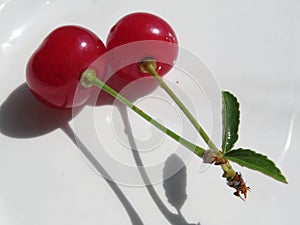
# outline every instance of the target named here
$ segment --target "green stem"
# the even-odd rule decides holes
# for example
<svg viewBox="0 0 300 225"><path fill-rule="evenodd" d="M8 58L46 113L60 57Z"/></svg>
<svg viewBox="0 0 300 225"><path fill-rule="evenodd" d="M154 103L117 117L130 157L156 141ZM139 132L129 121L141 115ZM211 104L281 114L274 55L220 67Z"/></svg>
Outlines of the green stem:
<svg viewBox="0 0 300 225"><path fill-rule="evenodd" d="M169 87L163 80L159 75L157 71L156 70L156 63L150 60L146 60L142 62L142 63L147 70L158 82L161 88L163 88L167 93L174 101L177 105L182 111L184 113L191 123L195 128L206 143L208 146L210 148L217 152L219 151L215 144L213 142L195 118L185 106L183 103Z"/></svg>
<svg viewBox="0 0 300 225"><path fill-rule="evenodd" d="M192 151L200 157L202 158L203 152L204 154L205 149L201 148L201 147L194 144L184 138L180 136L157 121L151 117L151 116L144 112L123 96L97 78L96 73L95 71L91 69L87 69L82 75L81 80L81 85L87 88L93 86L95 86L103 90L112 96L131 109L150 123L176 141L180 143L187 148Z"/></svg>
<svg viewBox="0 0 300 225"><path fill-rule="evenodd" d="M142 62L140 67L141 71L146 72L148 71L158 82L161 88L163 88L167 93L174 101L177 105L179 107L189 120L209 147L215 152L217 156L223 158L223 153L220 151L218 149L211 139L209 137L201 126L190 112L185 106L184 104L176 95L171 89L163 80L156 70L156 65L155 61L147 59ZM236 172L232 167L228 161L226 163L222 164L221 165L222 170L224 171L224 175L223 176L228 180L235 178Z"/></svg>

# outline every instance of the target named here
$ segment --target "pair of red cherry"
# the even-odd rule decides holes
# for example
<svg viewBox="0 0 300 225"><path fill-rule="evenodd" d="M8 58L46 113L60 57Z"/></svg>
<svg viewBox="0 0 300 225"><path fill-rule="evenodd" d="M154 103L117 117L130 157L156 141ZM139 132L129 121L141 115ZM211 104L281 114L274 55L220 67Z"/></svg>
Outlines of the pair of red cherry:
<svg viewBox="0 0 300 225"><path fill-rule="evenodd" d="M150 74L140 68L140 62L147 58L151 58L155 60L157 65L156 70L161 76L167 73L172 67L177 57L178 52L177 39L173 30L169 24L162 19L152 14L146 13L132 13L120 19L111 29L107 39L106 46L103 43L94 33L84 28L77 26L63 26L56 29L50 33L31 57L27 65L27 69L26 74L28 86L37 99L48 106L59 108L69 108L78 106L84 104L92 93L92 88L79 87L80 77L89 67L95 70L99 79L104 78L108 64L120 76L129 82L145 76L150 76ZM106 53L110 56L106 60L97 60ZM159 43L163 43L168 45L167 50L161 49ZM75 102L74 99L75 91L77 92ZM153 42L142 42L144 41L155 41Z"/></svg>

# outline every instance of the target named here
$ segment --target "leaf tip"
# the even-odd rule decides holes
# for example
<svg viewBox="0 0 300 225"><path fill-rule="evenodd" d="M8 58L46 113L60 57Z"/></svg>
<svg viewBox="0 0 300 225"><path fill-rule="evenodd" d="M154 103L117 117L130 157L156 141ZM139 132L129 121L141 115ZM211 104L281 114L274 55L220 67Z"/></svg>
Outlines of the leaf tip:
<svg viewBox="0 0 300 225"><path fill-rule="evenodd" d="M288 184L288 182L284 176L283 175L283 180L281 182L285 184Z"/></svg>

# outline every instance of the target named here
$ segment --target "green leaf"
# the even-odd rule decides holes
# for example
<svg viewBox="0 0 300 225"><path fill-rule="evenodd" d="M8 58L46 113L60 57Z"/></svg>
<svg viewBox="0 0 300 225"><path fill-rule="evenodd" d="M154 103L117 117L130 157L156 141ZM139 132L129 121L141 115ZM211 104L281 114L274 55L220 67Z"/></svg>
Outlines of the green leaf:
<svg viewBox="0 0 300 225"><path fill-rule="evenodd" d="M287 183L286 179L282 174L279 168L277 168L274 162L267 158L267 156L261 154L249 149L245 149L239 148L239 149L229 151L229 152L225 153L223 157L240 165L251 169L256 170L277 180L282 182Z"/></svg>
<svg viewBox="0 0 300 225"><path fill-rule="evenodd" d="M227 91L223 91L222 94L222 124L223 128L222 135L222 148L225 153L231 150L238 139L238 130L240 118L239 104L236 97L234 95Z"/></svg>

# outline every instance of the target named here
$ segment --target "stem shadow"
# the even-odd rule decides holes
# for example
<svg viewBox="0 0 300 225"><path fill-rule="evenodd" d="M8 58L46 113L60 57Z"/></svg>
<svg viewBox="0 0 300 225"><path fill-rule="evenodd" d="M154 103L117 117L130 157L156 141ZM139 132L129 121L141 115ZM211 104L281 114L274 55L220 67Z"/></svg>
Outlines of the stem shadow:
<svg viewBox="0 0 300 225"><path fill-rule="evenodd" d="M200 225L200 223L194 224L196 223L188 223L182 214L180 210L181 206L183 206L176 203L173 205L179 213L177 214L172 213L163 202L157 193L154 187L151 183L151 181L144 167L144 165L140 155L140 153L134 149L138 149L134 138L131 126L129 121L128 114L128 109L122 105L118 105L118 108L122 117L123 122L125 127L125 132L127 136L136 165L143 180L146 185L146 189L161 212L166 219L173 225ZM182 182L180 190L175 187L168 186L168 188L165 188L166 194L169 198L175 199L179 196L184 196L186 195L185 191L181 193L176 193L176 191L185 190L186 186L186 182ZM177 180L181 179L183 175L183 180L186 180L186 168L184 165L179 172L176 179ZM168 164L174 161L172 156L171 160L168 160ZM179 157L176 155L177 162ZM183 197L184 201L185 201L186 197ZM177 200L173 201L177 203Z"/></svg>
<svg viewBox="0 0 300 225"><path fill-rule="evenodd" d="M113 180L109 174L94 157L74 133L68 122L79 113L82 108L62 110L63 109L53 109L45 106L35 99L35 98L31 93L26 83L24 83L16 88L7 98L1 106L0 111L0 130L4 135L15 138L31 138L44 135L53 131L59 128L67 135L100 174L109 179L105 179L120 201L125 209L133 225L143 225L143 222L136 211L117 184Z"/></svg>
<svg viewBox="0 0 300 225"><path fill-rule="evenodd" d="M102 175L103 178L111 188L114 192L122 204L126 211L133 225L143 225L143 223L136 211L126 197L119 187L113 180L113 179L105 169L97 160L93 155L80 140L76 135L68 123L67 123L62 126L61 127L62 131L67 135L78 148L81 152L89 161L97 171L98 173Z"/></svg>

